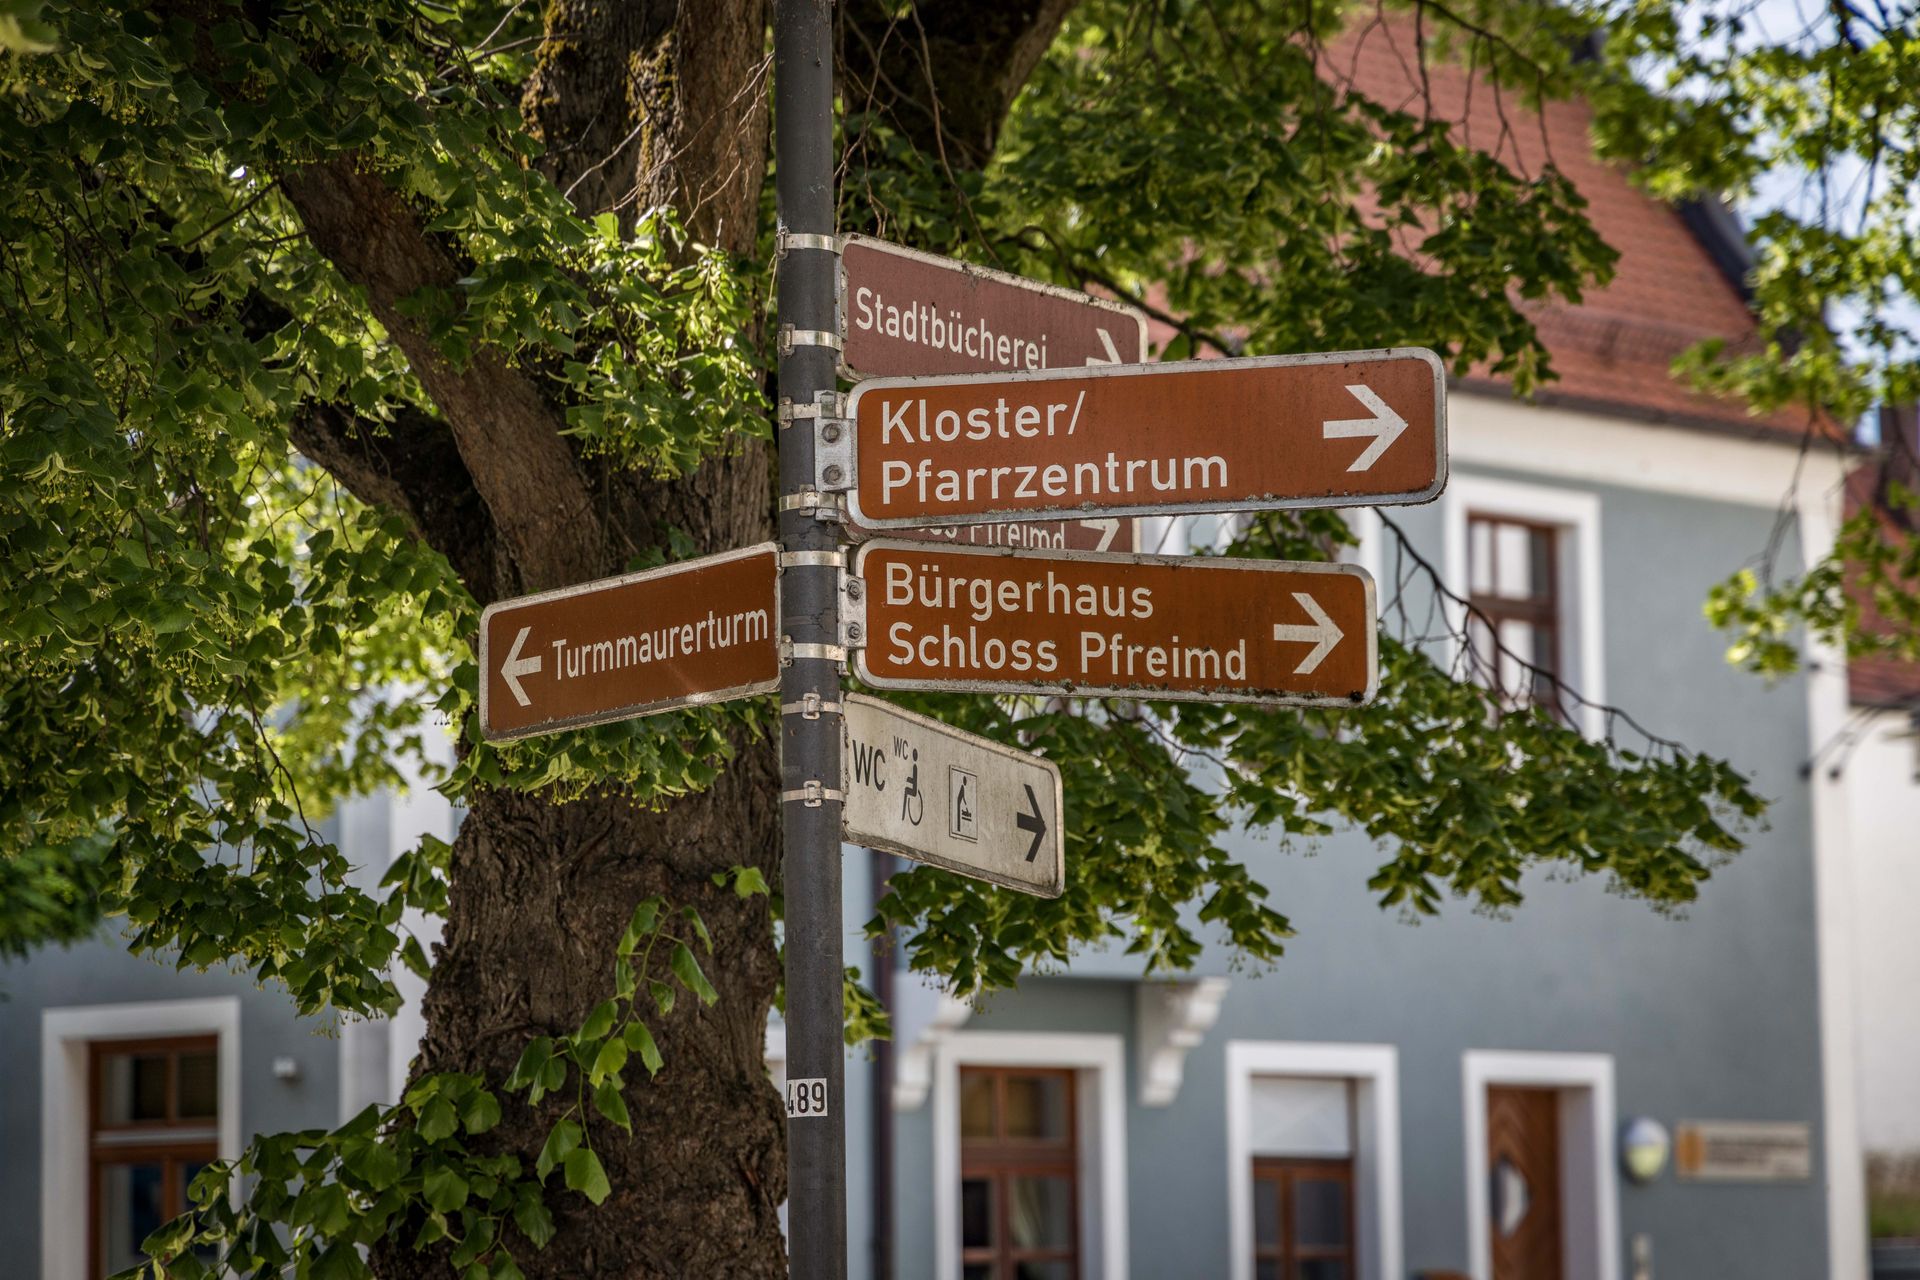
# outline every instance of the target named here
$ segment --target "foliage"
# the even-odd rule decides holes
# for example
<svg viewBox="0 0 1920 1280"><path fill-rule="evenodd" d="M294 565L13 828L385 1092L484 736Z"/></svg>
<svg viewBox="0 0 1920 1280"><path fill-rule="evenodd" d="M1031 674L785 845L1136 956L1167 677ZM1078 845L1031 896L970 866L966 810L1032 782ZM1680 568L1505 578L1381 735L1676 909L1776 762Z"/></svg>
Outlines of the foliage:
<svg viewBox="0 0 1920 1280"><path fill-rule="evenodd" d="M530 146L495 86L444 61L461 36L403 6L292 6L264 33L236 10L217 38L248 51L250 97L228 101L219 75L198 64L192 27L140 6L58 8L47 16L62 34L57 51L0 62L0 149L10 157L9 195L1 202L0 559L11 607L0 619L0 716L13 732L0 769L0 848L56 847L111 832L99 864L100 907L129 921L132 945L199 968L233 958L286 985L303 1011L388 1012L407 885L379 898L348 883L346 863L316 825L335 797L398 783L432 716L464 725L476 691L467 645L478 611L443 559L413 538L398 516L367 508L289 449L289 424L318 405L343 406L377 434L403 413L431 413L399 353L301 231L271 174L345 147L436 211L434 223L471 264L457 297L417 297L447 359L466 360L478 344L543 368L585 448L618 452L637 468L668 475L762 426L755 363L737 341L754 293L724 256L690 247L665 211L623 236L609 217L586 222L521 166ZM457 797L476 784L571 788L618 779L663 798L708 784L731 751L721 717L703 715L626 725L498 751L474 739L443 787Z"/></svg>
<svg viewBox="0 0 1920 1280"><path fill-rule="evenodd" d="M142 1246L152 1261L120 1275L197 1278L208 1274L290 1274L324 1280L350 1280L371 1275L360 1249L388 1240L419 1250L441 1245L454 1272L467 1280L513 1280L522 1274L515 1251L544 1248L555 1232L547 1181L557 1170L564 1188L599 1206L612 1192L592 1139L587 1110L631 1135L626 1072L632 1058L652 1077L666 1066L641 1009L668 1016L682 991L709 1005L717 998L695 955L713 944L698 913L653 897L638 904L616 948L612 992L571 1035L532 1039L509 1077L496 1087L470 1074L443 1072L416 1078L398 1106L369 1106L340 1128L257 1136L238 1160L210 1162L193 1181L193 1209L152 1234ZM524 1093L527 1108L570 1092L572 1101L550 1121L529 1178L519 1157L485 1138L502 1120L502 1098ZM228 1191L236 1177L250 1186L244 1202L236 1207Z"/></svg>
<svg viewBox="0 0 1920 1280"><path fill-rule="evenodd" d="M1595 0L1586 7L1608 30L1603 56L1584 75L1601 151L1636 165L1636 179L1665 200L1729 198L1756 212L1751 232L1755 258L1748 281L1758 332L1744 345L1706 344L1683 363L1699 385L1745 397L1757 412L1790 407L1805 414L1814 447L1832 447L1874 405L1910 406L1920 399L1920 246L1914 217L1920 194L1920 105L1911 89L1920 79L1920 16L1911 5L1825 5L1810 20L1779 22L1738 3L1673 6ZM1827 560L1781 580L1747 569L1716 589L1709 616L1733 633L1730 660L1774 675L1799 665L1789 634L1801 623L1839 649L1920 658L1919 539L1909 505L1895 501L1849 522ZM1920 439L1880 441L1882 453L1910 469ZM1842 599L1846 581L1876 604L1869 615Z"/></svg>

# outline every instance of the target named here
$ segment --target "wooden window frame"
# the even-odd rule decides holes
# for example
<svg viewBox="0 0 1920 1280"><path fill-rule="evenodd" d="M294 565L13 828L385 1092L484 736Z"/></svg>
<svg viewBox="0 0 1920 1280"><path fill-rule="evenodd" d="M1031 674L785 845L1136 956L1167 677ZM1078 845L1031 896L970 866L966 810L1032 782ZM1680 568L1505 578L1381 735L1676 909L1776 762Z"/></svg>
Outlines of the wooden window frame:
<svg viewBox="0 0 1920 1280"><path fill-rule="evenodd" d="M87 1045L87 1250L89 1275L102 1275L100 1235L102 1223L101 1176L106 1168L118 1165L157 1164L162 1168L162 1203L170 1209L186 1207L185 1166L218 1160L219 1098L216 1089L215 1114L205 1117L179 1117L179 1060L189 1054L211 1053L219 1066L219 1037L213 1034L90 1040ZM163 1052L167 1058L165 1091L166 1115L163 1119L107 1124L101 1118L102 1060L108 1057Z"/></svg>
<svg viewBox="0 0 1920 1280"><path fill-rule="evenodd" d="M1466 512L1466 584L1470 608L1483 617L1493 637L1494 651L1480 656L1486 663L1491 685L1502 701L1516 707L1542 705L1562 722L1570 719L1561 703L1560 688L1566 679L1568 618L1563 590L1561 560L1566 529L1555 522L1471 509ZM1547 538L1544 593L1521 598L1474 590L1474 533L1478 526L1521 528ZM1548 661L1536 662L1530 654L1525 660L1551 678L1551 702L1541 703L1531 670L1524 688L1509 691L1501 679L1499 652L1501 623L1521 622L1549 634ZM1488 581L1498 581L1499 557L1497 536L1489 535ZM1473 625L1469 620L1467 642L1473 646Z"/></svg>
<svg viewBox="0 0 1920 1280"><path fill-rule="evenodd" d="M1301 1263L1320 1260L1334 1260L1342 1262L1347 1280L1358 1280L1359 1247L1355 1204L1354 1157L1254 1157L1251 1172L1255 1207L1252 1222L1258 1223L1257 1202L1262 1195L1278 1195L1277 1218L1281 1228L1278 1245L1263 1246L1258 1239L1257 1227L1250 1241L1256 1276L1262 1262L1278 1262L1282 1280L1296 1280ZM1298 1244L1292 1211L1294 1185L1300 1180L1340 1182L1343 1189L1345 1246L1305 1246Z"/></svg>
<svg viewBox="0 0 1920 1280"><path fill-rule="evenodd" d="M962 1272L968 1265L988 1264L995 1280L1013 1280L1016 1266L1023 1262L1066 1262L1073 1280L1082 1275L1081 1193L1079 1162L1078 1073L1074 1068L964 1065L959 1069L962 1091L968 1078L988 1077L994 1081L993 1107L995 1138L960 1137L960 1194L969 1180L987 1180L991 1189L991 1244L968 1247L962 1235L960 1257ZM1068 1248L1021 1248L1014 1246L1010 1230L1010 1183L1014 1176L1064 1177L1068 1190ZM1005 1137L1007 1083L1013 1078L1055 1078L1065 1083L1065 1138L1043 1139Z"/></svg>

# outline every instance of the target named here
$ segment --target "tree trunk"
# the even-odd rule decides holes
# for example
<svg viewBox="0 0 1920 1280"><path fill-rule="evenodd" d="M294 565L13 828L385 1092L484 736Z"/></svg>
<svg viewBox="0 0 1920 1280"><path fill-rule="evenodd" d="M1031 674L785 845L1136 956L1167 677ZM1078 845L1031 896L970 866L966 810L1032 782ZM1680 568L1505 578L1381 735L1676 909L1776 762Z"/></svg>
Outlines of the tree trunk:
<svg viewBox="0 0 1920 1280"><path fill-rule="evenodd" d="M714 953L701 961L721 998L711 1009L684 995L669 1017L649 1017L666 1064L650 1081L636 1058L626 1071L633 1137L590 1114L587 1128L614 1191L597 1209L550 1177L547 1198L558 1232L539 1253L507 1236L529 1277L776 1277L785 1273L777 1210L785 1195L783 1111L764 1066L766 1018L779 975L766 897L741 898L712 882L712 873L737 862L758 867L771 881L778 864L777 818L770 800L779 782L769 751L754 750L742 757L711 790L661 812L647 812L617 793L561 805L520 793L492 792L478 798L454 846L453 898L427 1001L429 1028L415 1071L467 1071L501 1081L533 1035L574 1030L612 990L612 956L635 903L653 894L697 909L715 937ZM553 1120L572 1099L572 1088L536 1109L508 1098L501 1125L485 1137L490 1149L515 1151L529 1168ZM451 1276L439 1256L388 1248L378 1259L382 1276Z"/></svg>
<svg viewBox="0 0 1920 1280"><path fill-rule="evenodd" d="M597 1209L550 1177L547 1198L558 1232L537 1252L508 1227L505 1237L528 1277L781 1277L786 1267L777 1211L787 1194L783 1107L764 1070L764 1031L779 975L768 903L713 884L713 874L743 864L777 885L779 771L773 742L737 743L738 757L709 791L654 811L612 788L566 805L537 794L478 793L453 848L450 908L425 1001L427 1030L413 1074L460 1070L503 1081L532 1036L570 1034L612 990L615 947L636 903L653 894L700 911L715 944L703 963L720 999L711 1009L683 998L670 1016L648 1018L666 1065L653 1080L632 1061L625 1093L634 1135L584 1115L613 1192ZM512 423L545 462L538 484L516 470L491 405L518 403L506 369L475 362L480 375L445 368L421 348L446 425L415 423L369 458L321 413L302 417L303 447L370 500L402 510L484 601L621 571L627 559L681 529L709 553L771 537L773 485L768 447L754 440L678 479L659 481L579 457L529 408ZM548 0L544 35L521 105L545 149L538 166L586 214L615 209L626 226L655 204L673 204L700 240L740 255L753 252L768 161L768 0ZM1071 0L1026 0L1009 16L996 0L944 6L916 84L969 97L961 162L975 162ZM353 210L337 208L347 172L290 184L312 234L380 309L400 284L445 272L391 193L355 189ZM549 1127L572 1100L570 1091L535 1108L505 1096L503 1122L480 1141L531 1168ZM448 1277L444 1246L423 1253L389 1242L373 1259L382 1277ZM842 31L882 50L898 17L869 4ZM463 478L415 465L411 451L452 442ZM406 346L408 319L388 305L382 317ZM964 46L970 29L982 37L971 58ZM983 60L1001 69L982 84Z"/></svg>
<svg viewBox="0 0 1920 1280"><path fill-rule="evenodd" d="M709 791L651 812L617 790L559 806L542 796L500 791L477 796L454 845L450 908L426 999L427 1033L414 1072L465 1071L503 1080L532 1036L571 1033L611 991L615 945L637 902L651 895L698 909L715 942L703 965L720 998L710 1009L683 993L670 1016L648 1018L666 1065L650 1080L636 1058L625 1073L633 1137L592 1115L588 1131L614 1191L599 1208L548 1179L557 1235L538 1253L507 1234L528 1277L784 1276L785 1259L777 1212L786 1195L784 1110L765 1070L765 1028L780 973L768 903L713 884L714 873L745 864L777 883L779 778L774 743L737 743L738 757ZM741 254L752 250L767 159L764 0L608 5L590 0L555 0L543 10L547 34L522 103L530 125L547 146L539 165L585 214L614 208L628 227L646 207L672 202L701 240ZM769 451L757 440L672 482L586 465L602 527L581 543L608 548L599 573L617 573L628 555L665 543L668 528L682 529L709 553L749 544L771 536ZM572 1100L572 1090L531 1110L517 1094L488 1140L530 1168L551 1124ZM400 1246L378 1256L383 1277L447 1276L440 1250L424 1256ZM443 530L435 545L458 544L458 530Z"/></svg>

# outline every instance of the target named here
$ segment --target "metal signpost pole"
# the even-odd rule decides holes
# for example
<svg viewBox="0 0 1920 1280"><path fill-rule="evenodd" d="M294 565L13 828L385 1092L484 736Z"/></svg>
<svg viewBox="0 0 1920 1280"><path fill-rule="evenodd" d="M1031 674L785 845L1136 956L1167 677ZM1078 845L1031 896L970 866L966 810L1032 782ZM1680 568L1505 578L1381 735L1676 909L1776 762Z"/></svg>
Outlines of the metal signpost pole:
<svg viewBox="0 0 1920 1280"><path fill-rule="evenodd" d="M843 956L841 834L840 585L834 525L818 518L819 502L808 505L802 492L816 490L815 434L833 411L837 358L835 205L832 172L832 52L830 0L775 0L774 27L777 195L782 241L778 268L780 541L783 549L782 616L792 653L781 677L788 1122L790 1275L797 1280L844 1280L847 1262L843 1043Z"/></svg>

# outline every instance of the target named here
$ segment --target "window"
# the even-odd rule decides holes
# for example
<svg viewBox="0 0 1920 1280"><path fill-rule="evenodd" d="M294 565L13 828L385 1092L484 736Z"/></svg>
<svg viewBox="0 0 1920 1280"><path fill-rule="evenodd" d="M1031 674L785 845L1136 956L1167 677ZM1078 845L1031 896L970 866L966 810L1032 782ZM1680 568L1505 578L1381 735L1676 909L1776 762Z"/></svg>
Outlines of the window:
<svg viewBox="0 0 1920 1280"><path fill-rule="evenodd" d="M1351 1280L1354 1276L1354 1221L1351 1158L1297 1159L1258 1158L1253 1162L1254 1270L1255 1280Z"/></svg>
<svg viewBox="0 0 1920 1280"><path fill-rule="evenodd" d="M187 1188L200 1167L217 1157L219 1110L218 1044L215 1035L164 1039L93 1041L89 1046L88 1194L93 1276L112 1274L145 1261L138 1247L148 1234L187 1209Z"/></svg>
<svg viewBox="0 0 1920 1280"><path fill-rule="evenodd" d="M1445 582L1489 620L1476 619L1464 606L1445 611L1464 643L1455 653L1472 677L1499 693L1509 707L1539 706L1591 738L1604 735L1606 691L1602 643L1601 501L1597 495L1575 489L1456 474L1444 502Z"/></svg>
<svg viewBox="0 0 1920 1280"><path fill-rule="evenodd" d="M1321 1280L1403 1280L1407 1273L1402 1240L1397 1051L1389 1045L1236 1041L1226 1045L1226 1108L1231 1280Z"/></svg>
<svg viewBox="0 0 1920 1280"><path fill-rule="evenodd" d="M1077 1178L1075 1072L1067 1068L963 1068L960 1072L960 1189L961 1269L964 1280L1079 1280L1079 1190Z"/></svg>
<svg viewBox="0 0 1920 1280"><path fill-rule="evenodd" d="M1562 593L1559 578L1559 530L1551 525L1472 512L1468 516L1468 577L1470 601L1477 613L1468 620L1476 674L1513 706L1540 705L1565 718L1556 683L1564 678Z"/></svg>

